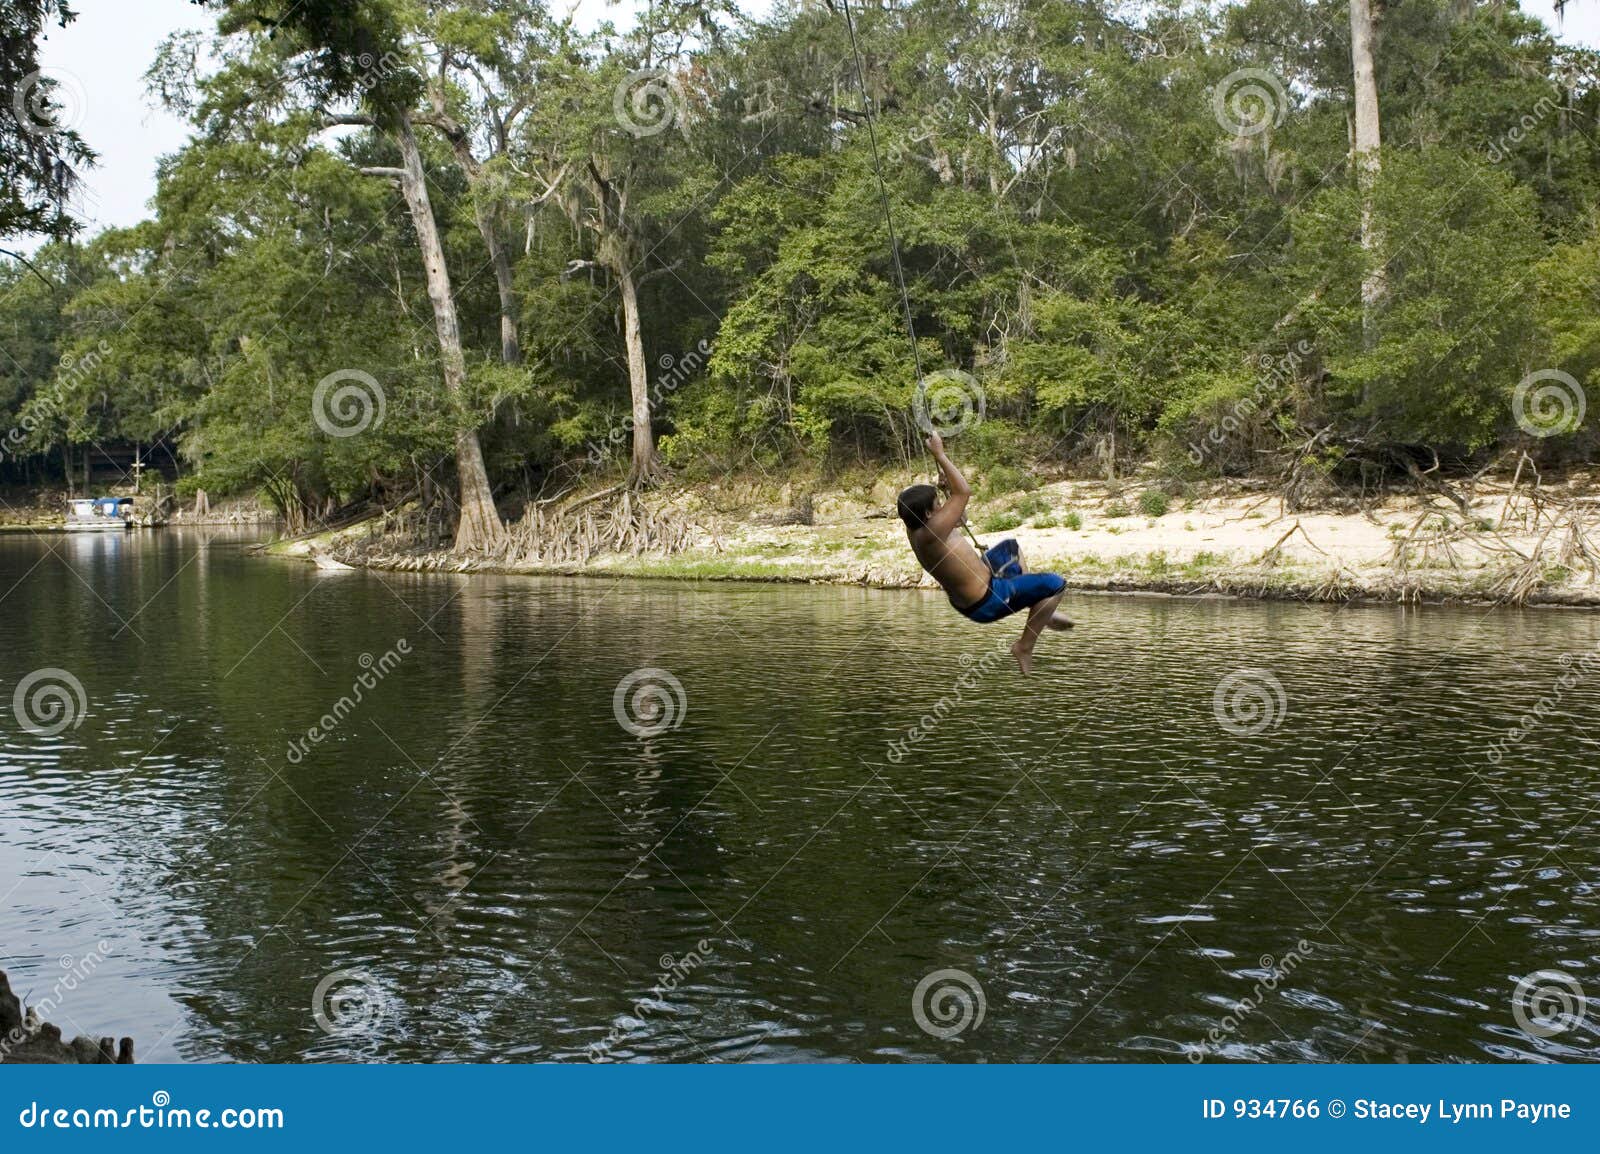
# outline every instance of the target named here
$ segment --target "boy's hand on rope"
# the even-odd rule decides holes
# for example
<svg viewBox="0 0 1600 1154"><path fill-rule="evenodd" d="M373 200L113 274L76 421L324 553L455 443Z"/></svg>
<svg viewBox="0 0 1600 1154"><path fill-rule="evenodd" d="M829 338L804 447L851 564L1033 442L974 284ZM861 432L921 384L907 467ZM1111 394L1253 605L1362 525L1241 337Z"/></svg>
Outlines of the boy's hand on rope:
<svg viewBox="0 0 1600 1154"><path fill-rule="evenodd" d="M930 434L925 443L930 452L937 456L944 452L944 448L941 436L936 431Z"/></svg>

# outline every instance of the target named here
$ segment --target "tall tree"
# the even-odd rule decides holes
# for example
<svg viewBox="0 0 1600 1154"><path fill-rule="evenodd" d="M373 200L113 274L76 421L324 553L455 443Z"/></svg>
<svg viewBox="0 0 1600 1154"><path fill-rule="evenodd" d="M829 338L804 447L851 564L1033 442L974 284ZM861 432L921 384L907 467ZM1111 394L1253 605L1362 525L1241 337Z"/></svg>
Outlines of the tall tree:
<svg viewBox="0 0 1600 1154"><path fill-rule="evenodd" d="M658 253L663 215L695 204L694 190L715 188L704 162L689 153L688 142L704 99L703 48L717 36L716 18L727 13L726 4L693 2L680 5L651 4L639 17L639 26L621 41L608 25L586 38L565 21L550 45L549 100L524 126L518 159L538 175L528 200L558 208L585 239L585 253L569 261L567 276L592 268L609 278L617 291L629 395L631 434L629 484L636 487L654 483L665 474L656 444L648 357L645 350L644 285L654 278L675 274L683 260L665 260Z"/></svg>
<svg viewBox="0 0 1600 1154"><path fill-rule="evenodd" d="M370 126L387 138L401 156L399 167L371 166L369 174L396 178L406 200L422 254L446 391L458 408L455 459L459 498L455 548L467 552L491 549L503 541L504 529L495 505L477 429L478 417L466 405L466 365L454 292L413 124L424 89L412 7L395 0L365 0L342 4L330 0L210 0L225 10L222 31L244 31L271 43L290 74L302 76L318 105L355 101L358 113L324 113L325 124Z"/></svg>
<svg viewBox="0 0 1600 1154"><path fill-rule="evenodd" d="M435 3L417 29L438 61L428 86L428 112L415 118L417 123L430 125L444 135L471 188L474 219L488 252L498 295L502 363L513 366L522 360L519 332L520 317L506 220L511 173L507 171L506 155L518 122L536 97L538 67L547 29L544 5L523 0L474 0L468 3Z"/></svg>
<svg viewBox="0 0 1600 1154"><path fill-rule="evenodd" d="M20 234L42 234L57 239L70 236L81 227L69 213L69 201L81 167L91 164L96 156L67 122L60 82L39 66L39 41L51 23L63 28L77 16L64 0L0 0L0 239Z"/></svg>
<svg viewBox="0 0 1600 1154"><path fill-rule="evenodd" d="M1374 189L1381 165L1380 153L1381 139L1378 93L1374 62L1375 25L1370 0L1349 0L1354 115L1353 158L1357 181L1362 193L1361 245L1367 261L1367 269L1362 281L1363 332L1368 348L1377 342L1378 314L1386 294L1387 283L1383 233L1374 211Z"/></svg>

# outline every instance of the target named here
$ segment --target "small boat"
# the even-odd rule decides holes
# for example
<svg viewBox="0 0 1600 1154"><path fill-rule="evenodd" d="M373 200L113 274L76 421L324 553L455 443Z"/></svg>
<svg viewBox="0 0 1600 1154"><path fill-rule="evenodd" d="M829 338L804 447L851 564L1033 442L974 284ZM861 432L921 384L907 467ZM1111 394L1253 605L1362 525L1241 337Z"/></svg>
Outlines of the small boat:
<svg viewBox="0 0 1600 1154"><path fill-rule="evenodd" d="M134 502L131 497L100 497L91 499L75 499L70 501L65 526L67 530L117 530L130 528Z"/></svg>

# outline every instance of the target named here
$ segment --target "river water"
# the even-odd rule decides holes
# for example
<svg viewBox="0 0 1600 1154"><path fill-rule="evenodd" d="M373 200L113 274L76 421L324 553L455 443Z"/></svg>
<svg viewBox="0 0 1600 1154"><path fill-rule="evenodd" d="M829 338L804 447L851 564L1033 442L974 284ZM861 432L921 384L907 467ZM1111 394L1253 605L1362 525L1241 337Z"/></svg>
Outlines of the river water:
<svg viewBox="0 0 1600 1154"><path fill-rule="evenodd" d="M1301 605L1084 596L1068 599L1078 630L1042 639L1037 674L1024 681L995 656L1015 628L970 626L933 595L852 589L332 572L246 555L240 538L168 532L0 537L0 968L69 1033L134 1035L143 1061L495 1060L1226 1061L1596 1060L1600 1008L1579 1016L1578 990L1600 1003L1600 663L1600 615L1582 612Z"/></svg>

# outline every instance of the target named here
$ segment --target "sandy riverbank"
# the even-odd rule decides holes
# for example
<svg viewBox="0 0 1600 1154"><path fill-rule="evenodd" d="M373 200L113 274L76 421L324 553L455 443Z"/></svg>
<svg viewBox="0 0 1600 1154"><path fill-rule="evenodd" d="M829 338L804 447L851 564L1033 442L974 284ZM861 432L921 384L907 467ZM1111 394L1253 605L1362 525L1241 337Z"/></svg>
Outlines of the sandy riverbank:
<svg viewBox="0 0 1600 1154"><path fill-rule="evenodd" d="M1030 568L1058 570L1077 589L1332 600L1356 599L1600 605L1600 584L1588 540L1600 526L1600 501L1584 476L1539 487L1481 480L1457 502L1441 494L1396 493L1367 502L1357 511L1289 512L1271 489L1237 485L1190 486L1171 494L1128 482L1060 481L1025 491L985 495L973 502L971 521L985 543L1016 536ZM673 552L595 552L580 561L555 561L517 553L492 561L418 550L378 536L370 524L274 547L273 552L310 559L315 554L373 568L805 582L907 587L929 584L911 558L891 505L902 478L887 477L853 492L821 490L810 495L809 523L780 523L805 517L790 505L790 492L765 499L734 487L702 486L654 494L653 506L687 524L686 547Z"/></svg>

